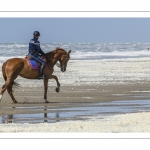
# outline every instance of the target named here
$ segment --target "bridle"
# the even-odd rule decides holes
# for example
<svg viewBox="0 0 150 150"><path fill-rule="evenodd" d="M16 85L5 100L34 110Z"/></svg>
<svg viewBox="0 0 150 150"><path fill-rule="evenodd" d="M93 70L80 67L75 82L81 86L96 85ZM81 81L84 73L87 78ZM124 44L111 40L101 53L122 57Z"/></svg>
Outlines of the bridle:
<svg viewBox="0 0 150 150"><path fill-rule="evenodd" d="M66 58L64 58L64 64L62 64L61 58L58 60L60 63L56 62L56 65L57 67L61 68L61 71L63 72L66 71L66 66L67 66L67 63L69 59L69 57L66 56ZM57 60L53 58L49 58L49 59L47 59L47 65L48 65L49 70L52 70L53 69L49 62L54 62L54 60ZM59 49L64 51L63 49ZM70 50L71 51L71 50ZM66 51L65 52L66 52ZM67 54L66 54L67 55ZM61 56L62 57L62 56Z"/></svg>

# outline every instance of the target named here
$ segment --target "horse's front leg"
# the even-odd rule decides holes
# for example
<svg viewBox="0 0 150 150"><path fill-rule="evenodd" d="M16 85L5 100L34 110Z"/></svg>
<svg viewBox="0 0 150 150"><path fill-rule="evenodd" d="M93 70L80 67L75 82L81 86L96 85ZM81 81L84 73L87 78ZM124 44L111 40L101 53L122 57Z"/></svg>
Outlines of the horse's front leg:
<svg viewBox="0 0 150 150"><path fill-rule="evenodd" d="M57 76L53 75L51 75L50 79L52 79L52 78L56 80L57 84L57 85L56 89L55 89L57 93L60 91L60 84L58 80Z"/></svg>
<svg viewBox="0 0 150 150"><path fill-rule="evenodd" d="M46 78L44 78L44 97L45 103L49 103L47 99L47 95L48 85L48 79Z"/></svg>

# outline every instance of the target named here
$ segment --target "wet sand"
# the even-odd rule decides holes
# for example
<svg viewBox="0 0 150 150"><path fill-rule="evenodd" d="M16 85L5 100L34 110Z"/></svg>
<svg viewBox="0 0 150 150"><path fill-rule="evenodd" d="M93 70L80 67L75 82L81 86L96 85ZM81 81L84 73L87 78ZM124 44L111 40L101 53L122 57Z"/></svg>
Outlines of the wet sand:
<svg viewBox="0 0 150 150"><path fill-rule="evenodd" d="M60 94L55 92L55 87L53 86L48 88L48 99L49 103L45 103L43 97L43 87L35 88L19 87L21 88L14 90L14 95L18 103L14 104L8 94L7 91L5 92L2 99L0 103L0 115L12 114L19 113L17 114L30 113L28 114L33 113L33 110L29 110L28 107L43 106L50 106L58 108L61 107L61 108L81 106L79 105L83 103L85 104L88 103L95 103L112 101L123 100L149 100L150 98L150 83L145 81L146 82L140 81L140 83L133 82L122 85L116 85L86 86L62 86L60 90ZM10 109L13 107L23 107L25 108L21 110L19 109ZM35 108L34 113L40 113L40 110L36 110Z"/></svg>

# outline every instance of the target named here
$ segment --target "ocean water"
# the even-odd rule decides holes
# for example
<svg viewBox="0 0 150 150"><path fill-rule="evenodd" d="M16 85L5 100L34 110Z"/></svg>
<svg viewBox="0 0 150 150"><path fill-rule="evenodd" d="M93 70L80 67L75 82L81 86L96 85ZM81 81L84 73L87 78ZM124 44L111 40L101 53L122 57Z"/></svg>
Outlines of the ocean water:
<svg viewBox="0 0 150 150"><path fill-rule="evenodd" d="M135 80L133 81L149 80L149 66L150 50L149 52L150 44L148 43L48 43L42 44L41 42L41 47L44 52L49 52L53 50L57 47L61 47L67 51L72 50L71 54L71 58L68 64L67 71L63 74L58 67L54 67L55 70L53 74L57 76L62 86L63 85L94 85L113 84L115 83L120 84L124 84L124 80L128 81ZM15 57L19 57L23 58L28 52L28 43L9 43L5 44L1 43L0 46L0 85L3 85L3 80L1 70L2 63L6 61L7 59ZM18 77L17 80L23 87L26 86L31 87L44 86L42 81L37 82L37 80L29 80ZM48 81L50 85L57 85L53 79Z"/></svg>
<svg viewBox="0 0 150 150"><path fill-rule="evenodd" d="M49 52L53 50L57 47L60 47L68 51L68 50L72 50L71 57L72 60L95 59L105 59L122 58L126 58L145 57L149 57L150 55L148 48L150 48L150 43L44 43L46 44L41 44L41 47L44 52ZM2 44L1 42L0 47L0 64L4 60L10 57L24 57L28 52L28 43L18 43Z"/></svg>

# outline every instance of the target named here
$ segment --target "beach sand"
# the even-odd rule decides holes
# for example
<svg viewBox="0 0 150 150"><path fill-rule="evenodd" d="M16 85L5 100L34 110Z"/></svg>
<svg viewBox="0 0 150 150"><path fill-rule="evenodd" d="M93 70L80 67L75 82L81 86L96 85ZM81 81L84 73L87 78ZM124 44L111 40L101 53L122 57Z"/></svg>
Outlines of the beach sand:
<svg viewBox="0 0 150 150"><path fill-rule="evenodd" d="M35 109L34 108L44 106L59 109L59 108L76 107L80 106L82 104L86 105L86 103L90 104L102 102L106 102L122 100L126 101L127 100L149 100L150 88L150 83L145 81L141 81L137 83L135 82L127 83L123 85L114 85L92 86L62 86L60 92L56 94L54 86L50 87L48 91L48 101L51 103L44 103L43 94L43 87L35 88L28 88L22 87L14 91L14 95L18 103L14 104L11 100L6 90L0 105L0 110L1 108L0 115L3 116L9 114L26 114L26 113L30 114L34 113L35 114L44 113L44 109ZM89 117L89 119L83 119L74 118L70 120L62 122L50 123L28 124L29 123L21 124L14 123L6 124L0 124L0 132L150 132L150 112L137 112L137 113L125 114L120 114L112 116L108 116L103 119L99 118L99 116L93 117ZM29 107L34 107L33 109L29 109ZM22 107L24 109L18 109Z"/></svg>

